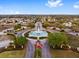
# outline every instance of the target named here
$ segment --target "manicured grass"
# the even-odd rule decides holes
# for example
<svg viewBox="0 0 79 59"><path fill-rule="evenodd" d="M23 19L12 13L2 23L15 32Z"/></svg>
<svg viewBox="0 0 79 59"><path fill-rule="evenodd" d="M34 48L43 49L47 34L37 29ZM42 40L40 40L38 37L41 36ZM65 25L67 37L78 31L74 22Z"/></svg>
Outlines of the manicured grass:
<svg viewBox="0 0 79 59"><path fill-rule="evenodd" d="M69 39L69 45L73 47L79 47L79 36L68 35Z"/></svg>
<svg viewBox="0 0 79 59"><path fill-rule="evenodd" d="M79 58L79 53L74 52L71 50L63 50L54 49L50 50L50 51L53 58Z"/></svg>
<svg viewBox="0 0 79 59"><path fill-rule="evenodd" d="M0 58L23 58L25 53L24 52L26 51L22 50L16 50L14 51L7 51L0 53Z"/></svg>
<svg viewBox="0 0 79 59"><path fill-rule="evenodd" d="M41 58L42 57L41 50L40 48L37 48L35 49L34 58Z"/></svg>

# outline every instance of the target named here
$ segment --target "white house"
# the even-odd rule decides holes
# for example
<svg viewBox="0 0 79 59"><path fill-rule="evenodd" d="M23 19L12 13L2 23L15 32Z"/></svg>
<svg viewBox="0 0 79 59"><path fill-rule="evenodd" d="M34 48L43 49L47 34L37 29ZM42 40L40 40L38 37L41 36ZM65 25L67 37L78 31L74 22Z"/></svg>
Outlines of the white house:
<svg viewBox="0 0 79 59"><path fill-rule="evenodd" d="M63 23L63 25L70 27L72 26L72 23L70 22L66 23Z"/></svg>

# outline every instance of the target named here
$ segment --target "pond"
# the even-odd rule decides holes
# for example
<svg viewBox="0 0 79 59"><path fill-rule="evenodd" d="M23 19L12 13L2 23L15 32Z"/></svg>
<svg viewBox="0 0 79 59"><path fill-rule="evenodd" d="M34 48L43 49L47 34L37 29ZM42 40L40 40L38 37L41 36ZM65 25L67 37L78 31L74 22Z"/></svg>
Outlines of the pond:
<svg viewBox="0 0 79 59"><path fill-rule="evenodd" d="M47 37L48 35L49 34L45 31L32 31L29 33L29 37Z"/></svg>

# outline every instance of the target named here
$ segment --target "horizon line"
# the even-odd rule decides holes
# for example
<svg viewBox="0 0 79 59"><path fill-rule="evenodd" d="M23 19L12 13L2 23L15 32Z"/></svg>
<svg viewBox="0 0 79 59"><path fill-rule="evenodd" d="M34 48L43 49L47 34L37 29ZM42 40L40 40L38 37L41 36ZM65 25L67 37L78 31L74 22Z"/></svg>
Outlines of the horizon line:
<svg viewBox="0 0 79 59"><path fill-rule="evenodd" d="M79 14L0 14L0 16L3 15L79 15Z"/></svg>

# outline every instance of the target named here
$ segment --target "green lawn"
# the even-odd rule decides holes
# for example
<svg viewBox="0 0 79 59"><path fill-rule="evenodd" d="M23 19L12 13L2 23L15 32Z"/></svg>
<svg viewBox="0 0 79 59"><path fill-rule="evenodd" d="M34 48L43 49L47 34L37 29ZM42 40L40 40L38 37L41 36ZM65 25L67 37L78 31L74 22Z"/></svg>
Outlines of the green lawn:
<svg viewBox="0 0 79 59"><path fill-rule="evenodd" d="M70 50L61 50L54 49L50 50L51 53L53 58L79 58L79 53L74 52Z"/></svg>
<svg viewBox="0 0 79 59"><path fill-rule="evenodd" d="M16 50L14 51L7 51L0 53L0 58L23 58L25 53L24 52L26 51L22 50Z"/></svg>

